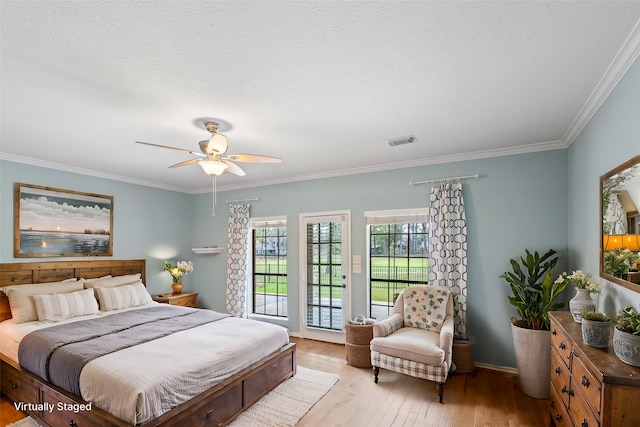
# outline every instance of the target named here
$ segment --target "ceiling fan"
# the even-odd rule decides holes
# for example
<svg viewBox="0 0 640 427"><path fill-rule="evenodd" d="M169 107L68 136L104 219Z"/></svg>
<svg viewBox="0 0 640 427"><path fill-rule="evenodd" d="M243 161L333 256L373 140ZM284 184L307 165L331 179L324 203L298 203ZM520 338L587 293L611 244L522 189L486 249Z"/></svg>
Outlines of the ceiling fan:
<svg viewBox="0 0 640 427"><path fill-rule="evenodd" d="M218 132L220 126L219 123L212 121L207 121L203 123L205 127L211 134L211 138L207 140L203 140L198 143L202 153L186 149L139 141L135 141L136 143L175 150L180 151L187 152L198 157L198 158L188 160L169 166L169 168L175 168L197 163L200 165L207 174L213 177L218 176L227 171L239 176L245 176L244 170L232 162L275 163L281 163L281 158L254 154L231 154L225 155L228 148L228 144L226 136Z"/></svg>

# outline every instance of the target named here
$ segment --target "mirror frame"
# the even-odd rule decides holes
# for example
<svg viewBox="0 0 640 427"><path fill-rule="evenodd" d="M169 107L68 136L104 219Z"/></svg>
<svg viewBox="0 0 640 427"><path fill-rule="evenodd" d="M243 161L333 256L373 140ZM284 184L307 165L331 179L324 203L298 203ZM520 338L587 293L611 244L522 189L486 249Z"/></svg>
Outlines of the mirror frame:
<svg viewBox="0 0 640 427"><path fill-rule="evenodd" d="M599 265L600 277L636 292L640 293L640 285L622 279L608 274L604 273L604 257L603 210L603 184L604 180L608 179L617 174L635 165L640 164L640 155L637 155L629 160L610 171L600 177L599 187L599 213L600 223L599 227L600 231L600 260Z"/></svg>

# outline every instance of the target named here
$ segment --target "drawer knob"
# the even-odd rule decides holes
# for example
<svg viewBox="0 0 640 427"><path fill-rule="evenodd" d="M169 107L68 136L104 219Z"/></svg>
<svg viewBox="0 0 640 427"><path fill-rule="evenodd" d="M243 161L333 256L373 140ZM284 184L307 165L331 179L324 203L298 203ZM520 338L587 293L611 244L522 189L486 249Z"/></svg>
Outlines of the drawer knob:
<svg viewBox="0 0 640 427"><path fill-rule="evenodd" d="M551 408L555 408L555 401L552 401L550 404Z"/></svg>
<svg viewBox="0 0 640 427"><path fill-rule="evenodd" d="M584 387L588 388L590 383L587 377L583 375L581 382Z"/></svg>
<svg viewBox="0 0 640 427"><path fill-rule="evenodd" d="M11 390L14 390L18 388L18 384L12 384L11 386Z"/></svg>
<svg viewBox="0 0 640 427"><path fill-rule="evenodd" d="M561 369L560 367L556 367L555 372L555 373L559 374L561 373Z"/></svg>
<svg viewBox="0 0 640 427"><path fill-rule="evenodd" d="M77 424L76 423L73 419L69 421L69 427L77 427Z"/></svg>
<svg viewBox="0 0 640 427"><path fill-rule="evenodd" d="M588 427L588 423L586 419L583 419L582 424L581 422L581 427Z"/></svg>
<svg viewBox="0 0 640 427"><path fill-rule="evenodd" d="M564 350L566 348L566 344L563 342L562 341L559 345L559 348Z"/></svg>
<svg viewBox="0 0 640 427"><path fill-rule="evenodd" d="M555 421L561 422L562 420L562 416L559 414L557 414L555 418L557 420Z"/></svg>
<svg viewBox="0 0 640 427"><path fill-rule="evenodd" d="M551 333L553 334L551 335L555 335L553 336L557 335L556 329L554 328Z"/></svg>

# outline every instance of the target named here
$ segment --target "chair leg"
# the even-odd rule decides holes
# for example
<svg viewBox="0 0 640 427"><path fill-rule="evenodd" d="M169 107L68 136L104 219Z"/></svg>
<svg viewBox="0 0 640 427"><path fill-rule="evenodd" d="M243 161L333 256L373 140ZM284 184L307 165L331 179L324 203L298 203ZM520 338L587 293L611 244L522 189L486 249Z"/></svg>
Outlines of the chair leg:
<svg viewBox="0 0 640 427"><path fill-rule="evenodd" d="M379 367L375 366L373 367L374 379L374 383L376 384L378 383Z"/></svg>
<svg viewBox="0 0 640 427"><path fill-rule="evenodd" d="M440 382L436 384L436 387L438 395L439 403L443 404L443 399L444 383L440 383Z"/></svg>

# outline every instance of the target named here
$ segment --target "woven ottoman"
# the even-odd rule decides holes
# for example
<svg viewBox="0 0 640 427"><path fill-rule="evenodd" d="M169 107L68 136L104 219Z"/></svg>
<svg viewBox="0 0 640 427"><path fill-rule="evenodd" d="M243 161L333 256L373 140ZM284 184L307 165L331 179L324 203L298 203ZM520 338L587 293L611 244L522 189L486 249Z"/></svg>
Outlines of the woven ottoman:
<svg viewBox="0 0 640 427"><path fill-rule="evenodd" d="M371 362L370 343L373 337L373 325L354 324L350 322L345 325L345 330L346 336L345 340L346 356L346 361L349 365L360 368L372 368Z"/></svg>

